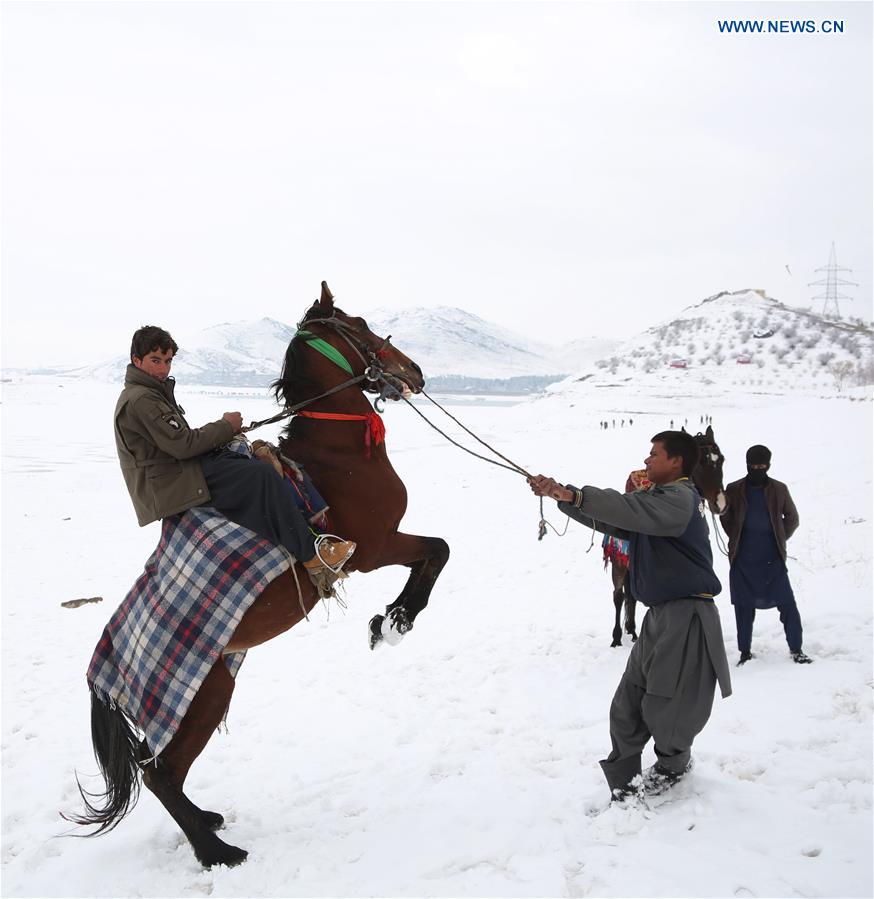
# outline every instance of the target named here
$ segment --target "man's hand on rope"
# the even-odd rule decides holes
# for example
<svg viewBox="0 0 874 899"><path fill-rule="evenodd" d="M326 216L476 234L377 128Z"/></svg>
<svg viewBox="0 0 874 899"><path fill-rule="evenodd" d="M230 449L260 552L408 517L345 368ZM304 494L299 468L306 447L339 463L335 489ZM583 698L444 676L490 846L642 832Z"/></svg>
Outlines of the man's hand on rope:
<svg viewBox="0 0 874 899"><path fill-rule="evenodd" d="M542 475L538 475L528 479L528 482L534 494L541 497L546 496L556 500L570 502L574 500L574 495L572 491L558 483L552 478Z"/></svg>

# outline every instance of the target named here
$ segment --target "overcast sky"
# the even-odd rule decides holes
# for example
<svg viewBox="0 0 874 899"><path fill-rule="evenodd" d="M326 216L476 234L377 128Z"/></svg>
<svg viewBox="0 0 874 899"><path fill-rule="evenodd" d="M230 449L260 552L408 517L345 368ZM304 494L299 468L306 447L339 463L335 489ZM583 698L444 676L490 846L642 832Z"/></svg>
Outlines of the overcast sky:
<svg viewBox="0 0 874 899"><path fill-rule="evenodd" d="M842 312L872 316L872 7L870 3L377 3L143 2L75 3L5 2L2 8L2 341L4 366L93 361L126 349L135 327L159 323L178 336L217 322L269 316L293 323L327 280L345 310L454 305L553 342L590 335L631 335L716 291L754 287L790 304L811 306L813 269L826 263L831 240L858 283ZM721 35L716 22L722 19L843 20L844 33Z"/></svg>

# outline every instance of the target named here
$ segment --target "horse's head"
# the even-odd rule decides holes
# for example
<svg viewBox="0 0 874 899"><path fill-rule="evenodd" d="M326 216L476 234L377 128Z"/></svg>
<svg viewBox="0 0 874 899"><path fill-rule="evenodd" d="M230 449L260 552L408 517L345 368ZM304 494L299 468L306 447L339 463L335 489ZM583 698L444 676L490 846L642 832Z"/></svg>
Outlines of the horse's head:
<svg viewBox="0 0 874 899"><path fill-rule="evenodd" d="M281 394L287 405L291 405L347 378L366 376L358 383L361 389L373 393L381 393L386 385L395 389L386 391L389 398L397 400L404 391L419 393L424 386L424 378L420 367L390 343L390 336L383 338L373 333L363 318L349 315L334 305L332 292L323 280L320 298L306 312L298 325L298 332L287 350L281 377L272 385L277 395ZM311 348L314 339L329 344L335 352L334 361Z"/></svg>
<svg viewBox="0 0 874 899"><path fill-rule="evenodd" d="M720 514L726 509L726 502L723 483L723 470L724 458L714 437L712 427L708 426L705 433L696 433L695 438L699 448L699 457L698 462L692 474L692 479L702 497L706 500L711 511L715 514Z"/></svg>

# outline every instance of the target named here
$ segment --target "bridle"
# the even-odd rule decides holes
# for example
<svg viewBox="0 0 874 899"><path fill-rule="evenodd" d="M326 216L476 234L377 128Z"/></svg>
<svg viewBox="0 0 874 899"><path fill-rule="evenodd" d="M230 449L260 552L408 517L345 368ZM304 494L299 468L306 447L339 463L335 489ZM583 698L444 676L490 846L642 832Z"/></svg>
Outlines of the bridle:
<svg viewBox="0 0 874 899"><path fill-rule="evenodd" d="M301 338L315 349L333 361L340 368L349 372L352 377L316 396L284 408L281 412L267 419L251 423L242 429L243 433L286 419L313 403L353 386L358 386L366 392L381 394L373 404L378 413L382 411L379 404L389 397L402 395L406 384L399 378L384 371L382 363L386 356L391 336L385 337L379 349L375 351L352 338L357 334L357 329L333 316L323 318L302 319L298 324L298 330L293 339ZM321 324L332 328L347 343L364 367L363 374L355 375L351 366L341 353L321 338L305 329L312 324Z"/></svg>
<svg viewBox="0 0 874 899"><path fill-rule="evenodd" d="M724 458L719 447L714 440L707 442L698 442L699 454L698 464L713 469L717 469L720 463L724 461ZM716 458L713 458L714 454Z"/></svg>
<svg viewBox="0 0 874 899"><path fill-rule="evenodd" d="M725 461L718 444L714 441L699 441L696 435L699 448L699 460L698 465L719 473L721 464ZM716 513L710 507L710 512L713 525L714 536L719 550L723 555L728 556L728 551L721 533Z"/></svg>

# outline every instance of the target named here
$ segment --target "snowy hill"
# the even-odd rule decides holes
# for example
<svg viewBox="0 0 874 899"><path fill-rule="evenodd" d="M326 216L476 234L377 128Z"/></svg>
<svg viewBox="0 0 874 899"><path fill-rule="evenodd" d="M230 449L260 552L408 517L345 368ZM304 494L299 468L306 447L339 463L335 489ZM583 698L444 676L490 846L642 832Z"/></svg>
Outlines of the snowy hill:
<svg viewBox="0 0 874 899"><path fill-rule="evenodd" d="M634 383L636 387L687 389L694 383L696 392L732 389L786 393L800 389L825 391L874 382L874 328L858 320L836 320L783 304L758 290L743 290L734 292L721 292L685 309L679 316L649 329L620 345L613 353L602 358L572 378L601 386Z"/></svg>
<svg viewBox="0 0 874 899"><path fill-rule="evenodd" d="M367 314L368 323L377 334L392 335L393 342L421 366L432 386L476 387L485 391L513 378L520 391L539 388L589 364L616 347L620 341L602 338L582 339L561 347L549 347L457 308L442 307L437 309L413 308L402 313L382 311ZM297 328L267 317L256 321L238 321L213 326L191 335L175 335L181 347L174 362L174 373L183 383L222 386L265 386L278 376L285 351ZM69 370L65 374L119 383L128 360L122 355L96 365Z"/></svg>

